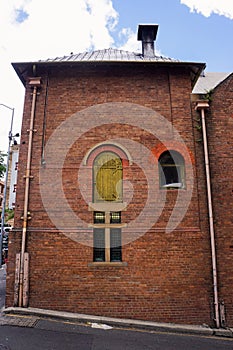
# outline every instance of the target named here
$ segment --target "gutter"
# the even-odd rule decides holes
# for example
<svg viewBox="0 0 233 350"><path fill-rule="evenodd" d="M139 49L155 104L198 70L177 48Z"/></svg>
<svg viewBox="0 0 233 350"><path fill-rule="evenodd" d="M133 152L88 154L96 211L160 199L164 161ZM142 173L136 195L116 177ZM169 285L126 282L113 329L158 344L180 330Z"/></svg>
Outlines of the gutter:
<svg viewBox="0 0 233 350"><path fill-rule="evenodd" d="M194 87L200 75L205 68L206 67L205 63L185 62L180 61L176 60L162 60L144 59L140 59L124 60L104 60L106 59L100 60L71 60L55 60L57 59L52 60L33 62L19 62L11 63L16 73L25 87L28 74L30 74L32 65L35 65L39 68L51 68L76 67L82 67L97 66L128 65L126 66L132 65L133 67L147 65L152 65L160 67L180 67L184 68L189 69L192 87Z"/></svg>

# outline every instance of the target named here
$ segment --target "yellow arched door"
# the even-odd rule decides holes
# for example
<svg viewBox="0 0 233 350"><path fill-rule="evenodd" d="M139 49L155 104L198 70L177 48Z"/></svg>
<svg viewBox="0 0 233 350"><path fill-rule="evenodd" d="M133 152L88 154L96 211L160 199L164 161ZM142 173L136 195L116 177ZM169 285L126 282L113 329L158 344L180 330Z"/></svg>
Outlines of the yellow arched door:
<svg viewBox="0 0 233 350"><path fill-rule="evenodd" d="M122 178L123 174L122 167L122 161L119 156L112 152L102 152L95 158L93 170L93 197L94 202L109 201L115 201L122 202Z"/></svg>

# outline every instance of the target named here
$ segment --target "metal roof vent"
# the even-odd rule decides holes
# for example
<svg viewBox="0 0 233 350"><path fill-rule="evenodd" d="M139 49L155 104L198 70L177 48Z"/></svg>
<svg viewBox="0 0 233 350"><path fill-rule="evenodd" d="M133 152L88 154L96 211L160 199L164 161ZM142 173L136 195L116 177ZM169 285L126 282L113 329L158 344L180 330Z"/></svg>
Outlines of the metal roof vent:
<svg viewBox="0 0 233 350"><path fill-rule="evenodd" d="M142 55L145 57L155 57L154 48L154 41L155 41L158 29L158 25L152 24L144 24L138 26L138 40L141 41L142 41Z"/></svg>

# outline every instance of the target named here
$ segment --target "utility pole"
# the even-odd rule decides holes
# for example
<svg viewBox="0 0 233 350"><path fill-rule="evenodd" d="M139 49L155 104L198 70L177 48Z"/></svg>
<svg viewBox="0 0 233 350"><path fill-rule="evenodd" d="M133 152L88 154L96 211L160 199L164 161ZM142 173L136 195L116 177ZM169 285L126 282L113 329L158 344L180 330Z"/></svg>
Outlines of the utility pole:
<svg viewBox="0 0 233 350"><path fill-rule="evenodd" d="M10 150L11 144L13 137L17 137L20 135L18 134L17 134L13 136L12 133L13 124L14 116L14 108L12 108L4 104L0 103L0 106L2 106L12 111L11 118L10 130L8 136L8 147L7 158L6 169L5 182L3 196L2 208L1 221L1 225L0 244L0 268L2 265L2 243L4 231L5 217L6 202L7 194L7 182L8 178L9 166Z"/></svg>

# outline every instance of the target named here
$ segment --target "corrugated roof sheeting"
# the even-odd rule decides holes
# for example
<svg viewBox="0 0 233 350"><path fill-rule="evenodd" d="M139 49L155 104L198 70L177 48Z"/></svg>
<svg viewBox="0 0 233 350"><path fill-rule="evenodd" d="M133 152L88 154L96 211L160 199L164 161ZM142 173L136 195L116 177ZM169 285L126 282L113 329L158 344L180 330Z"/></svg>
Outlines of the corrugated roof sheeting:
<svg viewBox="0 0 233 350"><path fill-rule="evenodd" d="M72 54L68 56L58 57L54 59L41 60L37 61L41 63L50 62L76 62L99 61L116 61L125 62L138 61L142 61L149 62L147 61L158 62L179 62L179 60L168 58L163 56L145 57L142 54L121 50L111 48L109 49L99 50L90 52L86 52L77 54Z"/></svg>
<svg viewBox="0 0 233 350"><path fill-rule="evenodd" d="M228 77L230 73L212 72L207 72L202 75L199 78L192 92L196 94L205 94L216 87L219 84Z"/></svg>

